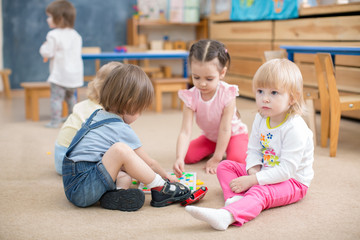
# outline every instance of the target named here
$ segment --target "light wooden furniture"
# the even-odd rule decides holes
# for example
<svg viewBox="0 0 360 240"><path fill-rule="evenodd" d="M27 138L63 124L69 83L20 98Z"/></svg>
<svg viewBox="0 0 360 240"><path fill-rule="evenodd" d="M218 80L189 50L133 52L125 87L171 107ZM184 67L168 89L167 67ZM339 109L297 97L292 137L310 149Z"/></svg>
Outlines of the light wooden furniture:
<svg viewBox="0 0 360 240"><path fill-rule="evenodd" d="M159 51L153 52L153 51L131 52L122 53L110 52L105 52L94 54L82 54L83 61L84 60L92 60L96 59L113 60L119 61L120 60L124 61L128 60L161 59L178 59L182 60L183 73L183 77L187 77L188 76L187 71L187 64L188 54L190 54L186 51L180 50L175 50L171 51Z"/></svg>
<svg viewBox="0 0 360 240"><path fill-rule="evenodd" d="M99 47L83 47L82 49L82 53L85 54L94 54L101 53L101 48ZM95 59L95 74L100 68L100 59ZM88 75L84 76L84 81L92 81L94 79L95 75L94 75Z"/></svg>
<svg viewBox="0 0 360 240"><path fill-rule="evenodd" d="M337 86L334 70L332 59L330 54L324 53L317 53L315 60L316 68L318 75L319 87L321 99L321 103L323 107L328 109L326 111L330 110L330 115L327 111L322 118L322 123L321 142L323 147L326 147L327 143L328 136L330 136L330 157L335 157L336 156L338 141L340 120L341 118L341 113L345 111L349 111L360 110L360 94L356 95L348 95L340 96ZM327 94L326 82L327 80L328 92ZM323 115L323 112L320 113Z"/></svg>
<svg viewBox="0 0 360 240"><path fill-rule="evenodd" d="M9 75L11 74L11 69L2 69L4 70L0 70L0 74L3 82L3 90L5 94L5 95L7 98L11 98L11 91L9 79Z"/></svg>
<svg viewBox="0 0 360 240"><path fill-rule="evenodd" d="M128 19L127 26L127 43L128 45L139 46L140 41L139 40L139 34L140 28L144 27L171 27L184 26L195 27L196 39L201 39L208 38L208 21L205 17L205 19L201 19L199 23L175 23L160 21L140 21L133 17L133 18Z"/></svg>
<svg viewBox="0 0 360 240"><path fill-rule="evenodd" d="M317 145L316 130L316 121L315 116L316 112L314 106L314 101L315 99L319 99L319 94L317 90L315 89L308 88L304 87L303 90L303 95L306 106L307 111L304 115L304 118L310 129L312 130L313 134L313 139L315 147ZM263 61L268 61L272 59L281 58L287 58L287 56L286 51L282 50L273 50L271 51L264 51L264 56Z"/></svg>
<svg viewBox="0 0 360 240"><path fill-rule="evenodd" d="M156 112L162 112L162 94L165 92L171 92L172 94L172 106L173 108L177 108L178 104L178 99L177 92L182 89L186 89L189 82L189 78L161 78L157 79L153 79L151 80L153 84L155 93L155 108ZM183 106L181 102L181 107Z"/></svg>
<svg viewBox="0 0 360 240"><path fill-rule="evenodd" d="M283 45L316 46L347 47L360 47L360 36L358 30L360 26L360 2L357 3L323 6L299 9L299 18L286 20L258 21L237 22L230 20L230 11L224 12L220 14L213 13L210 17L209 31L211 39L219 40L225 44L231 56L231 65L229 70L225 79L229 83L238 85L240 96L254 98L255 97L252 91L252 78L262 62L264 51L277 50ZM360 93L360 56L353 56L337 55L335 64L337 84L340 94L356 94ZM298 54L294 55L294 61L299 67L302 73L304 81L304 90L309 89L317 90L317 83L314 62L315 54ZM343 116L360 119L360 111L342 112ZM320 100L314 99L314 106L316 110L320 111Z"/></svg>
<svg viewBox="0 0 360 240"><path fill-rule="evenodd" d="M20 84L24 88L25 92L25 109L26 119L28 119L34 121L39 121L39 98L49 98L50 96L50 84L47 82L24 82ZM64 101L63 103L63 107L62 116L65 117L68 115L68 110L67 105Z"/></svg>
<svg viewBox="0 0 360 240"><path fill-rule="evenodd" d="M328 54L317 54L314 61L315 65L317 79L320 99L320 103L321 125L321 134L320 143L321 147L326 147L329 136L330 122L330 103L329 94L327 86L327 78L325 70L325 58Z"/></svg>

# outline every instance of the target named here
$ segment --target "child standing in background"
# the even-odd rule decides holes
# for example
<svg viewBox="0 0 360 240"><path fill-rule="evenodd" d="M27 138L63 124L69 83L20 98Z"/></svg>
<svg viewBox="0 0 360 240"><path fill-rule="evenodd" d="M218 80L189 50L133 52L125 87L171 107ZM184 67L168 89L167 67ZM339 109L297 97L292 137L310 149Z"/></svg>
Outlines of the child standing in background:
<svg viewBox="0 0 360 240"><path fill-rule="evenodd" d="M74 106L73 111L69 116L61 128L58 135L55 145L55 168L57 173L62 174L62 162L65 154L73 138L82 125L96 109L103 108L99 104L99 100L100 98L99 93L102 86L109 73L116 67L123 64L119 62L111 62L102 66L96 74L95 78L88 84L87 91L87 99L78 103Z"/></svg>
<svg viewBox="0 0 360 240"><path fill-rule="evenodd" d="M73 139L65 155L62 168L64 189L66 196L70 202L79 207L86 207L94 204L100 200L100 205L105 208L126 211L136 211L144 205L144 193L139 189L124 189L116 190L115 182L120 171L125 172L132 177L147 185L151 190L152 199L150 204L155 207L161 207L187 199L191 193L187 187L177 182L177 178L169 174L162 169L158 162L148 156L143 148L139 139L130 126L152 102L154 94L152 83L140 67L129 64L124 64L113 69L106 79L100 91L100 105L104 108L95 111L77 133ZM163 178L170 179L166 182Z"/></svg>
<svg viewBox="0 0 360 240"><path fill-rule="evenodd" d="M61 125L62 102L65 100L68 106L70 115L76 102L76 98L74 95L76 88L83 86L83 64L81 52L82 48L82 38L74 28L76 13L74 6L68 1L64 0L56 0L48 5L46 9L47 19L47 23L52 30L47 34L45 41L40 48L40 53L44 60L45 61L50 60L50 75L47 81L51 83L51 122L45 125L46 127L53 128L57 128Z"/></svg>
<svg viewBox="0 0 360 240"><path fill-rule="evenodd" d="M217 174L224 196L226 206L221 209L215 209L187 206L186 211L196 218L210 224L216 230L226 230L230 224L240 226L256 217L263 210L275 207L287 205L301 200L306 194L314 174L312 166L314 159L314 151L312 131L308 127L300 115L303 113L303 82L300 70L294 63L286 59L273 59L263 64L254 75L253 84L253 89L256 95L256 102L259 112L256 116L253 125L248 147L248 154L246 160L246 165L232 161L224 161L219 164Z"/></svg>
<svg viewBox="0 0 360 240"><path fill-rule="evenodd" d="M223 43L213 40L201 40L191 46L189 54L189 63L191 68L194 87L189 90L179 90L179 98L185 103L182 126L177 143L176 161L173 167L174 173L179 177L184 171L184 163L189 164L195 163L212 154L214 155L207 162L205 168L206 173L215 174L218 165L222 159L225 151L227 155L227 159L243 163L245 162L248 139L247 127L241 120L236 108L236 96L239 95L237 86L226 84L223 80L230 64L230 56ZM203 135L190 142L193 120L194 115L196 118L196 122L203 132Z"/></svg>

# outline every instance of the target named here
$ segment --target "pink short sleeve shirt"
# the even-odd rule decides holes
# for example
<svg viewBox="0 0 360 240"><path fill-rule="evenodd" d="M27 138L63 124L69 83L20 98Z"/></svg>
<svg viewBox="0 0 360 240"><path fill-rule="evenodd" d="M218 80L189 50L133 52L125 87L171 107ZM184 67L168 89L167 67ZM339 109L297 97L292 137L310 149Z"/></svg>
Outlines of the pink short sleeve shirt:
<svg viewBox="0 0 360 240"><path fill-rule="evenodd" d="M214 94L213 98L208 101L204 101L201 97L200 91L195 87L188 90L180 90L178 93L180 99L184 102L186 106L193 110L195 112L196 122L202 131L205 136L210 140L216 142L218 137L219 128L223 111L223 110L231 100L239 96L238 89L237 85L232 85L225 83L227 82L220 81L215 94ZM248 133L247 126L238 118L236 114L237 110L235 109L231 124L232 124L232 134L230 135L247 134Z"/></svg>

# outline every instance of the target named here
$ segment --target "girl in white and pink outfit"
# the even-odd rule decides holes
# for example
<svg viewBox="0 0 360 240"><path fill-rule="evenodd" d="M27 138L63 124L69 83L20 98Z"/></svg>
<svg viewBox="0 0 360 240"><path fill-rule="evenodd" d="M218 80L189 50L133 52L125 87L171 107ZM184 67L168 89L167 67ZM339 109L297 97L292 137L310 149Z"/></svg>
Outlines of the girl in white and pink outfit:
<svg viewBox="0 0 360 240"><path fill-rule="evenodd" d="M185 104L183 115L183 120L181 130L178 138L177 147L176 161L173 168L175 174L179 176L184 172L184 164L190 164L195 163L212 154L214 155L207 162L205 168L207 173L215 174L218 165L226 152L228 159L239 162L245 163L248 138L247 126L242 122L236 109L236 98L239 94L237 85L230 85L222 81L230 64L230 56L223 44L217 41L211 40L201 40L191 46L189 54L189 63L191 68L194 87L188 90L180 90L178 95ZM196 118L196 122L204 134L190 142L191 133L194 115Z"/></svg>
<svg viewBox="0 0 360 240"><path fill-rule="evenodd" d="M303 111L303 83L300 71L296 65L287 59L275 59L267 62L260 67L253 78L253 89L256 95L256 102L259 112L256 116L253 125L248 147L248 154L246 160L246 165L232 161L224 161L219 164L217 171L217 175L224 194L225 207L216 209L187 206L186 211L196 218L210 224L216 230L226 230L230 224L240 226L258 216L262 210L287 205L301 200L306 194L314 174L312 166L314 159L313 134L300 115Z"/></svg>

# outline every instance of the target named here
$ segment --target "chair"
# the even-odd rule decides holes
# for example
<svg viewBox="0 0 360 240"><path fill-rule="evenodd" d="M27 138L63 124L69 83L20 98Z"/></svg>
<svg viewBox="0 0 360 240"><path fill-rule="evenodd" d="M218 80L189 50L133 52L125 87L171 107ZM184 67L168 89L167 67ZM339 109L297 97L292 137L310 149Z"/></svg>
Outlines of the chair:
<svg viewBox="0 0 360 240"><path fill-rule="evenodd" d="M330 108L328 107L326 108L330 109L330 116L326 111L324 117L322 116L321 142L323 147L326 147L328 137L330 136L330 154L331 158L336 156L338 142L340 121L341 117L341 113L345 111L349 111L360 110L360 94L356 95L352 95L340 96L337 88L336 81L332 59L330 53L318 53L316 56L315 61L319 87L320 95L321 106L325 108L325 106L330 104ZM326 84L327 79L328 93L325 92L327 91ZM329 136L329 129L331 131ZM320 113L323 115L323 112Z"/></svg>
<svg viewBox="0 0 360 240"><path fill-rule="evenodd" d="M149 59L145 59L142 61L142 65L141 67L143 71L147 74L150 79L157 78L161 78L163 77L161 68L159 67L151 67L150 65L150 61Z"/></svg>
<svg viewBox="0 0 360 240"><path fill-rule="evenodd" d="M9 69L2 69L4 70L0 70L0 74L3 82L3 87L5 95L7 98L11 98L11 91L9 79L9 75L11 74L11 70Z"/></svg>
<svg viewBox="0 0 360 240"><path fill-rule="evenodd" d="M162 112L162 94L165 92L171 92L172 94L172 107L176 109L178 100L177 92L182 89L186 89L189 82L189 78L160 78L158 79L151 79L152 82L154 87L155 95L155 108L156 112ZM181 102L181 107L183 106Z"/></svg>
<svg viewBox="0 0 360 240"><path fill-rule="evenodd" d="M316 74L318 85L320 101L321 126L321 134L320 141L321 147L326 147L327 145L327 141L329 136L330 122L330 109L329 102L330 104L329 94L327 86L327 82L325 72L325 59L327 55L328 54L316 54L314 62L315 66Z"/></svg>
<svg viewBox="0 0 360 240"><path fill-rule="evenodd" d="M92 54L101 53L101 48L99 47L83 47L82 49L82 53L85 54ZM96 59L95 62L95 74L100 68L100 59ZM95 75L94 75L88 75L84 76L84 81L92 81L94 79Z"/></svg>
<svg viewBox="0 0 360 240"><path fill-rule="evenodd" d="M39 99L42 98L50 98L51 93L50 92L50 84L47 82L22 82L21 85L24 88L25 92L25 111L26 119L28 119L34 121L39 121ZM65 117L68 115L68 110L67 105L63 100L63 107L62 116Z"/></svg>
<svg viewBox="0 0 360 240"><path fill-rule="evenodd" d="M316 133L315 110L314 105L314 101L315 99L319 99L319 95L318 90L310 88L303 88L303 95L307 110L306 115L305 113L304 118L312 132L313 132L313 138L314 144L315 146L317 142ZM268 61L272 59L283 58L287 58L287 56L286 51L282 50L273 50L271 51L264 51L263 62L264 62Z"/></svg>

